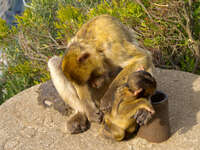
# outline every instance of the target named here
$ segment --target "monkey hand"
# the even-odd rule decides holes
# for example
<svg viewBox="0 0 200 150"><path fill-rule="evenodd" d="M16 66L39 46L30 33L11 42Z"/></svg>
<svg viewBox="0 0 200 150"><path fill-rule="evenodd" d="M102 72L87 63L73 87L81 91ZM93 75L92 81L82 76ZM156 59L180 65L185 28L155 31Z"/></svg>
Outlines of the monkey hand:
<svg viewBox="0 0 200 150"><path fill-rule="evenodd" d="M97 78L91 81L91 86L94 88L100 88L103 84L105 80L104 77L100 77L98 78Z"/></svg>
<svg viewBox="0 0 200 150"><path fill-rule="evenodd" d="M149 110L142 108L144 109L139 109L133 117L134 117L135 120L136 118L136 123L140 125L140 126L145 125L149 122L148 121L152 118L152 115L156 112L153 110L149 111Z"/></svg>

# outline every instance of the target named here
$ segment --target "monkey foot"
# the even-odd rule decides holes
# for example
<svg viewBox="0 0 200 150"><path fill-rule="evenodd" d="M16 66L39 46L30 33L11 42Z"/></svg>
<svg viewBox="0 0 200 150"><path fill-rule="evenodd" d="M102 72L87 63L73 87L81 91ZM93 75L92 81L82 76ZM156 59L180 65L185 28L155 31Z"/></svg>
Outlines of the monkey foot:
<svg viewBox="0 0 200 150"><path fill-rule="evenodd" d="M89 130L90 125L88 120L85 114L83 114L79 112L77 113L68 120L67 125L68 130L71 134L75 134L83 132L87 130L88 128Z"/></svg>
<svg viewBox="0 0 200 150"><path fill-rule="evenodd" d="M145 109L139 109L134 116L134 118L135 118L137 123L141 126L147 124L148 122L152 117L152 113L149 111Z"/></svg>

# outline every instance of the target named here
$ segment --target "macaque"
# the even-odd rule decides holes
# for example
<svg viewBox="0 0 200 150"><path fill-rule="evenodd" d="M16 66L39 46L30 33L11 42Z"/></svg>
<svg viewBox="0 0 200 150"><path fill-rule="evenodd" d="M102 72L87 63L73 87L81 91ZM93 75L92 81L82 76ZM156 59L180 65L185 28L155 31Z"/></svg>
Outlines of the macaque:
<svg viewBox="0 0 200 150"><path fill-rule="evenodd" d="M134 132L135 130L136 132L137 125L143 125L147 123L151 118L151 117L155 112L149 100L150 98L154 93L156 89L156 82L154 78L147 72L143 71L136 71L138 72L134 72L129 76L127 84L124 84L118 87L114 95L113 106L111 112L112 113L106 113L104 117L104 128L103 132L105 136L109 137L118 141L120 141L124 139L127 133L129 134ZM109 90L108 88L108 92L110 92Z"/></svg>
<svg viewBox="0 0 200 150"><path fill-rule="evenodd" d="M112 106L113 101L109 101L108 94L103 98L102 98L109 86L113 86L113 91L121 84L126 82L128 75L142 67L146 71L152 73L154 66L152 62L152 57L150 52L140 47L136 39L136 33L129 29L115 18L108 15L102 15L94 18L82 26L68 45L66 52L61 60L56 56L50 59L48 63L52 81L59 94L68 105L75 110L75 113L72 120L68 120L69 131L72 133L77 133L86 129L83 122L79 124L76 118L87 118L91 122L101 122L103 114L102 111L107 112Z"/></svg>

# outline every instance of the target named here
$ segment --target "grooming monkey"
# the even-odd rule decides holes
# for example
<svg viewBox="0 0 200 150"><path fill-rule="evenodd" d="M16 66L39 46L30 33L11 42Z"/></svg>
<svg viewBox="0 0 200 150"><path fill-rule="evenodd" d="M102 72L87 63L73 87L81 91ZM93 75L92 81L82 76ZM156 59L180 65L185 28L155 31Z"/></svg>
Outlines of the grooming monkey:
<svg viewBox="0 0 200 150"><path fill-rule="evenodd" d="M72 118L68 122L68 128L71 133L77 133L86 130L86 119L79 120L82 118L86 118L90 121L99 122L102 120L102 113L99 108L100 107L104 113L110 110L112 106L112 101L109 101L109 93L104 95L110 84L114 92L119 84L120 85L126 82L130 73L134 72L141 67L146 71L152 73L153 68L152 57L148 51L139 47L136 37L136 33L134 31L130 30L124 25L120 23L117 19L108 15L102 15L94 18L82 26L68 45L66 52L61 60L60 58L55 56L49 60L48 64L53 84L64 101L72 107L76 112ZM96 103L96 99L99 102L101 98L100 106Z"/></svg>
<svg viewBox="0 0 200 150"><path fill-rule="evenodd" d="M122 85L118 87L114 95L113 99L113 106L111 112L106 113L104 117L104 135L119 141L123 140L126 135L126 133L133 133L135 130L136 132L137 124L142 125L146 124L151 118L151 117L155 112L149 100L150 98L154 93L156 89L156 80L152 77L150 73L143 71L136 71L138 72L133 72L129 77L127 83ZM109 88L107 92L110 92Z"/></svg>

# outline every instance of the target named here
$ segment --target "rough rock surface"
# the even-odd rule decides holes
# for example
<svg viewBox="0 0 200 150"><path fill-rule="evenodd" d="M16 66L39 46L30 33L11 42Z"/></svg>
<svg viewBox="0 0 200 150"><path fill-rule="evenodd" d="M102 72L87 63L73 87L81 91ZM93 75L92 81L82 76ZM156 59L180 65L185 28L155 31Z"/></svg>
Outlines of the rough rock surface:
<svg viewBox="0 0 200 150"><path fill-rule="evenodd" d="M169 107L171 130L172 134L169 140L160 144L150 143L143 139L137 137L127 141L119 142L115 142L105 139L98 135L98 133L100 126L96 124L92 124L91 128L87 131L81 134L71 135L66 131L66 123L67 117L62 115L52 108L45 108L37 104L37 98L38 94L37 92L39 85L26 90L11 98L7 102L0 106L0 112L1 116L0 125L0 150L73 150L100 150L104 149L109 150L145 150L149 149L156 150L200 150L200 76L195 75L188 73L170 70L163 70L157 69L155 74L159 85L158 89L164 91L169 96Z"/></svg>

